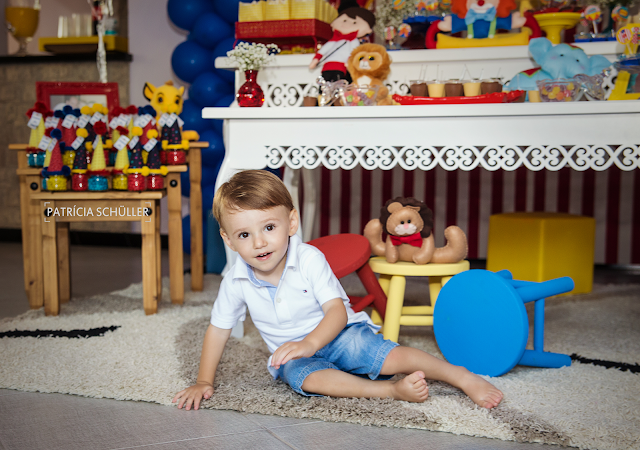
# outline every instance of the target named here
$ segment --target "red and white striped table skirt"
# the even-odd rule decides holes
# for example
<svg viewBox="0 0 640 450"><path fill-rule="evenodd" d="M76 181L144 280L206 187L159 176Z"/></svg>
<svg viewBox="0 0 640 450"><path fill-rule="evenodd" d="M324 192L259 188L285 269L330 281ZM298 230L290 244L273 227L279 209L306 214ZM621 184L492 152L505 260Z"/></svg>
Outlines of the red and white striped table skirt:
<svg viewBox="0 0 640 450"><path fill-rule="evenodd" d="M439 167L430 171L406 171L398 167L387 171L378 170L368 171L359 167L352 170L330 170L322 167L320 175L321 183L319 206L315 221L313 237L347 232L360 234L368 221L379 216L380 209L386 200L399 196L412 196L422 200L433 210L435 239L438 246L444 245L443 229L450 225L458 225L467 233L469 245L469 259L486 259L489 216L497 213L519 211L562 212L595 217L596 223L595 262L615 265L640 264L640 174L636 171L622 171L614 167L600 172L589 170L578 172L566 167L556 172L546 171L533 172L523 167L511 172L498 170L493 172L482 169L467 171L447 171Z"/></svg>

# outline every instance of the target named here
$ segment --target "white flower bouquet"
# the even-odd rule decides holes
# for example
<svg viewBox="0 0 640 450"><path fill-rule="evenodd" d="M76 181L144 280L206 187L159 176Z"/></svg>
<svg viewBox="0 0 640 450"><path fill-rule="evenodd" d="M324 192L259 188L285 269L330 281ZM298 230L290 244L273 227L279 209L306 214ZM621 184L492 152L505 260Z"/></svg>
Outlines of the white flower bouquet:
<svg viewBox="0 0 640 450"><path fill-rule="evenodd" d="M281 51L276 44L268 44L240 42L235 48L227 52L227 56L238 65L240 70L244 71L249 70L259 70L273 61L275 55Z"/></svg>

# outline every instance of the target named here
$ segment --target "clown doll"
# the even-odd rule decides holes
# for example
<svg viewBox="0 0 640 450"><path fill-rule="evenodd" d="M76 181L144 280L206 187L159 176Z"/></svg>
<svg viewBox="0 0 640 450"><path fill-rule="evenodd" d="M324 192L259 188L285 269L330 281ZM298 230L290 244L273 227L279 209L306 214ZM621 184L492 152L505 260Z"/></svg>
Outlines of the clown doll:
<svg viewBox="0 0 640 450"><path fill-rule="evenodd" d="M518 29L525 25L526 20L518 11L512 12L518 8L513 0L453 0L451 9L453 14L445 16L443 20L438 23L439 30L454 34L463 31L467 30L467 38L493 38L498 30L507 30Z"/></svg>
<svg viewBox="0 0 640 450"><path fill-rule="evenodd" d="M320 48L309 65L310 70L315 69L322 62L322 76L324 80L333 82L344 79L351 83L351 78L347 69L346 64L353 50L360 45L360 39L371 33L376 20L372 12L359 6L355 0L342 0L338 12L338 17L330 24L334 33L331 39Z"/></svg>

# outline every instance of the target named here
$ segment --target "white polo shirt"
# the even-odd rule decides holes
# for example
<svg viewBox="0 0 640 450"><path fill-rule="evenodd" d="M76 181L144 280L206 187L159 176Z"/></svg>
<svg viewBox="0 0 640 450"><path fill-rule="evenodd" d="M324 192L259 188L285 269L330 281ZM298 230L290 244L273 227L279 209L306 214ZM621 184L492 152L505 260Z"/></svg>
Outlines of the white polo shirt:
<svg viewBox="0 0 640 450"><path fill-rule="evenodd" d="M342 298L348 315L348 324L365 322L376 332L381 328L373 324L365 312L354 312L349 305L349 300L340 283L333 273L323 253L315 247L303 243L298 235L290 237L285 267L273 300L266 286L249 273L250 267L239 255L234 265L222 281L217 298L213 306L211 316L211 324L222 329L234 328L238 320L245 320L247 307L253 322L272 353L286 341L300 341L316 328L324 316L322 305L335 298Z"/></svg>

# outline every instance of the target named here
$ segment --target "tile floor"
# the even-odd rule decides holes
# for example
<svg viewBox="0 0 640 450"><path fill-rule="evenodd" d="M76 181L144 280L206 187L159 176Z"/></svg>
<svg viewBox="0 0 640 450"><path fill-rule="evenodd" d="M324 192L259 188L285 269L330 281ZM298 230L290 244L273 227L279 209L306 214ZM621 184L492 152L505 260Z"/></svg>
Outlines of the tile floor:
<svg viewBox="0 0 640 450"><path fill-rule="evenodd" d="M94 450L146 448L153 450L194 449L322 449L405 450L430 448L440 450L487 449L528 450L557 448L553 446L519 443L426 431L377 427L240 413L233 411L185 411L155 404L98 399L59 394L42 394L0 389L0 450ZM119 289L141 280L140 253L139 249L72 246L72 289L75 296L87 296ZM0 318L13 316L28 310L28 305L23 285L21 244L0 242ZM640 271L598 268L595 281L619 283L640 282ZM166 251L162 267L168 268Z"/></svg>

